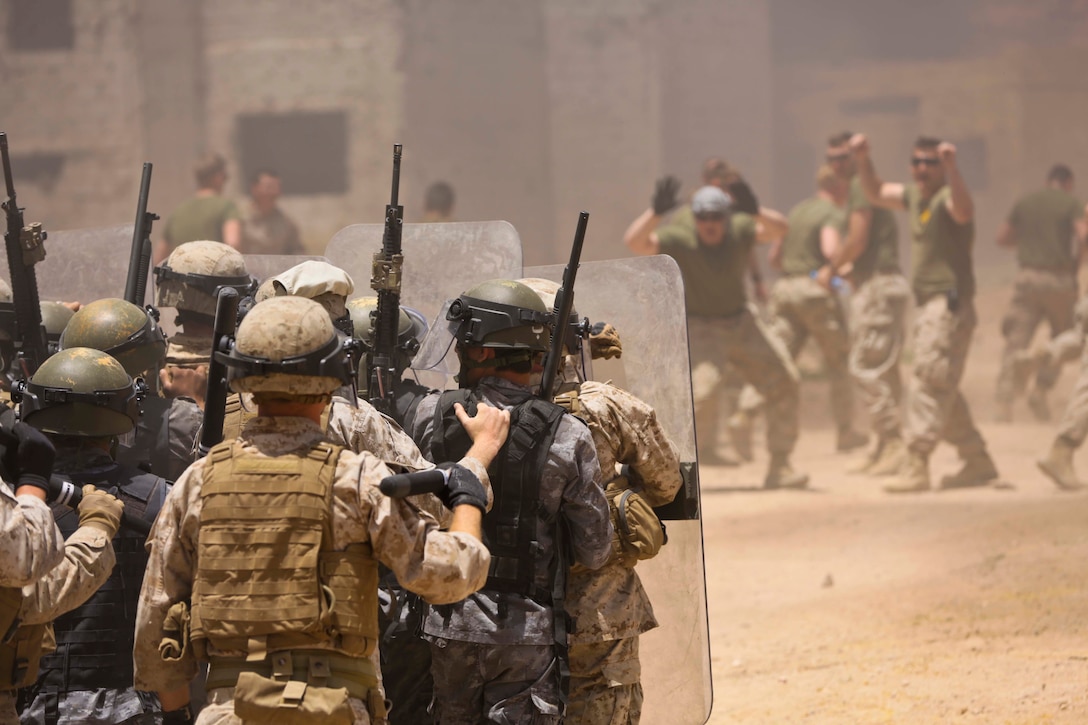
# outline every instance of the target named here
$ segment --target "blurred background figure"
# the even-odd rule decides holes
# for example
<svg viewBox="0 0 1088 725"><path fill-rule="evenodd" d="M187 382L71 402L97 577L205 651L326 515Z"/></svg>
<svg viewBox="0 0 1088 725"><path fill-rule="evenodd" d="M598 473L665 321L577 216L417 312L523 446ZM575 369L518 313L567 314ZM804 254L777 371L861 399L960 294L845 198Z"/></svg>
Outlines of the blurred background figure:
<svg viewBox="0 0 1088 725"><path fill-rule="evenodd" d="M276 171L262 168L252 175L249 190L250 200L242 220L242 238L240 250L246 254L304 254L304 250L298 226L278 205L282 190L280 177Z"/></svg>
<svg viewBox="0 0 1088 725"><path fill-rule="evenodd" d="M453 212L456 199L453 187L445 181L436 181L427 187L424 199L424 214L423 221L427 223L433 223L453 221Z"/></svg>

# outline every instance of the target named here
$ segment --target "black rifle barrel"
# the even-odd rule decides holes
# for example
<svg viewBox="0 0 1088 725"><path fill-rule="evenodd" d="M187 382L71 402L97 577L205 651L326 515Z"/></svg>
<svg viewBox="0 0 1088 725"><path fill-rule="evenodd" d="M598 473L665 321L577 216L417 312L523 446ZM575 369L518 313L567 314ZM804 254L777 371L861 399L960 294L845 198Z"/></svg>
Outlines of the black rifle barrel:
<svg viewBox="0 0 1088 725"><path fill-rule="evenodd" d="M374 258L371 285L377 296L377 303L372 326L370 343L372 351L368 373L368 396L372 405L382 412L392 412L396 371L395 361L399 326L402 259L403 207L398 205L402 144L394 144L391 202L386 208L382 250Z"/></svg>
<svg viewBox="0 0 1088 725"><path fill-rule="evenodd" d="M565 335L573 308L575 279L578 270L589 217L589 212L581 211L568 263L564 270L562 283L556 295L553 312L555 318L550 350L546 360L541 382L540 397L545 400L550 400L554 397L555 384L562 358L562 351Z"/></svg>
<svg viewBox="0 0 1088 725"><path fill-rule="evenodd" d="M226 366L222 361L220 355L229 353L236 327L239 298L238 291L231 287L224 287L219 290L214 324L211 357L209 365L202 431L198 451L200 457L206 456L210 449L222 441L226 399L228 391Z"/></svg>
<svg viewBox="0 0 1088 725"><path fill-rule="evenodd" d="M150 238L153 222L159 219L158 215L147 211L153 164L145 161L143 168L131 249L129 267L124 299L140 307L144 306L151 256L151 243Z"/></svg>
<svg viewBox="0 0 1088 725"><path fill-rule="evenodd" d="M44 247L42 243L47 236L38 225L26 227L22 209L18 207L14 186L6 132L0 132L0 157L2 161L7 197L2 205L6 218L5 246L8 262L18 336L17 348L26 366L23 372L28 378L47 357L46 335L42 322L38 289L34 264L44 258Z"/></svg>
<svg viewBox="0 0 1088 725"><path fill-rule="evenodd" d="M82 500L82 486L54 474L49 481L49 496L52 501L76 509ZM150 534L152 523L133 516L123 511L121 515L121 526L127 529L146 536Z"/></svg>

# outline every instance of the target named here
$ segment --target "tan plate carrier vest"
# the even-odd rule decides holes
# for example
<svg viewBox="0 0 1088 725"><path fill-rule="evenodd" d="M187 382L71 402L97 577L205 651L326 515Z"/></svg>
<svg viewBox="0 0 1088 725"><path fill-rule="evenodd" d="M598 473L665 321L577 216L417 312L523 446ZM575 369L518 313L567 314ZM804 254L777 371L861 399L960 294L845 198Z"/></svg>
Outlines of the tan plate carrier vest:
<svg viewBox="0 0 1088 725"><path fill-rule="evenodd" d="M4 638L0 646L0 691L11 691L32 683L38 678L40 658L44 650L53 646L50 626L46 624L19 626L17 620L23 599L21 587L0 587L0 637Z"/></svg>
<svg viewBox="0 0 1088 725"><path fill-rule="evenodd" d="M291 653L296 668L315 656L328 663L336 687L347 687L353 696L366 698L366 690L377 687L376 672L367 658L377 646L377 563L369 544L356 544L343 551L331 550L332 489L341 448L323 441L304 453L265 458L245 453L237 440L219 444L210 451L201 490L202 507L197 545L198 565L192 593L191 636L195 657L207 661L207 643L222 651L245 651L245 659L213 657L207 687L233 686L240 671L263 672L273 668L270 653ZM295 680L300 673L281 672L276 673Z"/></svg>

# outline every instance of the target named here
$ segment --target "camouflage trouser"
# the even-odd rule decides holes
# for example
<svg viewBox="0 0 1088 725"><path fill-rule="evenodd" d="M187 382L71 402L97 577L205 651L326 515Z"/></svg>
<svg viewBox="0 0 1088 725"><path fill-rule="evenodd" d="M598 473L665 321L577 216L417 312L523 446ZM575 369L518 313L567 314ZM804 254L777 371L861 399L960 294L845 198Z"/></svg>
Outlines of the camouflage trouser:
<svg viewBox="0 0 1088 725"><path fill-rule="evenodd" d="M848 368L850 341L843 308L839 297L806 276L782 277L774 283L771 295L772 331L787 348L791 358L795 361L810 336L817 345L825 361L830 387L830 398L832 417L840 430L851 427L853 415L853 390Z"/></svg>
<svg viewBox="0 0 1088 725"><path fill-rule="evenodd" d="M195 725L243 725L243 720L234 713L234 696L235 688L230 688L215 688L208 691L207 696L207 703L195 720ZM353 716L353 725L380 725L386 721L372 720L369 715L366 703L359 699L351 698L348 701L351 707Z"/></svg>
<svg viewBox="0 0 1088 725"><path fill-rule="evenodd" d="M719 391L725 379L725 363L732 365L747 382L754 386L767 403L767 445L771 453L788 453L793 450L798 433L799 376L786 350L748 310L744 310L728 318L688 317L688 330L692 369L692 385L695 408L697 441L705 439L701 446L713 443L716 439Z"/></svg>
<svg viewBox="0 0 1088 725"><path fill-rule="evenodd" d="M1009 403L1025 391L1015 389L1014 364L1017 354L1029 346L1039 324L1045 320L1048 324L1052 339L1073 326L1073 308L1076 302L1076 281L1072 270L1059 272L1024 267L1017 273L1011 305L1002 322L1002 333L1006 342L996 386L996 398L999 403ZM1045 389L1054 386L1059 368L1046 368L1039 370L1036 384Z"/></svg>
<svg viewBox="0 0 1088 725"><path fill-rule="evenodd" d="M616 640L570 645L571 686L567 713L563 722L569 725L636 725L640 720L643 698L637 636Z"/></svg>
<svg viewBox="0 0 1088 725"><path fill-rule="evenodd" d="M967 458L985 449L985 444L973 422L967 403L958 387L964 371L972 333L977 323L972 300L961 300L956 312L949 311L946 296L936 295L920 306L914 322L914 362L906 420L906 443L913 450L928 456L942 439L957 447L961 458Z"/></svg>
<svg viewBox="0 0 1088 725"><path fill-rule="evenodd" d="M909 284L901 273L875 274L860 286L852 297L852 341L849 363L850 372L862 390L870 415L870 423L876 433L883 439L899 437L901 429L902 380L899 365L905 334L905 320L911 294Z"/></svg>
<svg viewBox="0 0 1088 725"><path fill-rule="evenodd" d="M40 690L21 712L21 721L29 725L46 725L59 722L106 723L121 725L156 725L161 722L161 709L157 696L151 693L139 692L132 687L121 690L102 689L96 690L74 690L66 693Z"/></svg>
<svg viewBox="0 0 1088 725"><path fill-rule="evenodd" d="M433 695L433 684L431 676L431 646L419 636L419 618L424 605L418 597L397 586L391 586L385 575L379 588L379 612L380 652L381 670L387 699L392 703L389 715L390 725L426 725L432 721L429 710Z"/></svg>
<svg viewBox="0 0 1088 725"><path fill-rule="evenodd" d="M561 722L559 685L554 647L550 645L490 645L428 637L432 648L432 671L435 693L432 714L437 725L475 725L486 721L514 725L556 725Z"/></svg>
<svg viewBox="0 0 1088 725"><path fill-rule="evenodd" d="M1082 332L1081 360L1078 378L1059 426L1058 436L1074 447L1080 447L1088 436L1088 345L1084 345Z"/></svg>
<svg viewBox="0 0 1088 725"><path fill-rule="evenodd" d="M1061 367L1080 358L1085 338L1085 334L1088 329L1088 295L1084 295L1078 301L1074 310L1074 323L1072 327L1059 335L1053 337L1046 345L1043 363L1037 374L1038 384L1045 388L1052 387L1058 376Z"/></svg>

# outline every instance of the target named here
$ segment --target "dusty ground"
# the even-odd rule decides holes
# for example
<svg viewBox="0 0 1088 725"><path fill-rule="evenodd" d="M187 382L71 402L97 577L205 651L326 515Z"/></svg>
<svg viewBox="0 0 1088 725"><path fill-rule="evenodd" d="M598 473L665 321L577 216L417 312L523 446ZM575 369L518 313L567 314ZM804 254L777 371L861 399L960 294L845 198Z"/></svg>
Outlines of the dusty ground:
<svg viewBox="0 0 1088 725"><path fill-rule="evenodd" d="M979 299L980 321L964 387L1005 482L989 489L895 497L879 492L880 480L841 473L850 456L833 454L833 435L826 421L826 384L807 382L802 413L806 423L795 459L814 479L811 492L758 492L766 455L746 467L704 469L702 489L715 702L709 723L1088 723L1088 494L1062 493L1038 472L1033 461L1048 447L1056 424L1036 423L1021 402L1014 425L994 425L991 399L1001 342L997 329L1008 291L998 291ZM943 446L931 461L935 480L958 466L953 451ZM1058 417L1076 372L1068 367L1051 402ZM1088 475L1088 446L1078 459L1078 470Z"/></svg>

